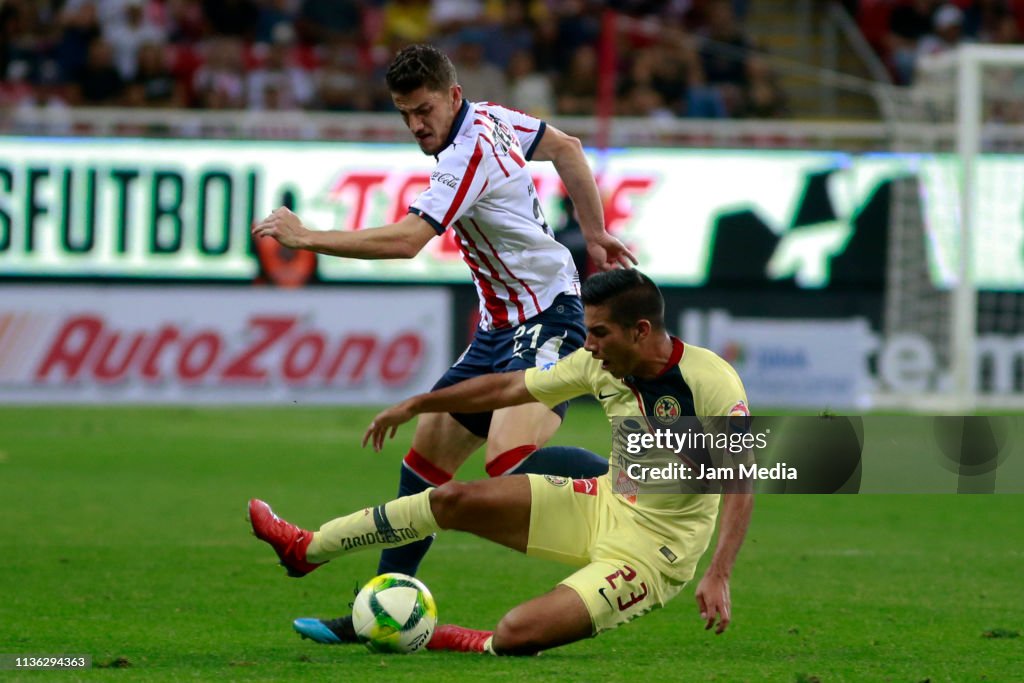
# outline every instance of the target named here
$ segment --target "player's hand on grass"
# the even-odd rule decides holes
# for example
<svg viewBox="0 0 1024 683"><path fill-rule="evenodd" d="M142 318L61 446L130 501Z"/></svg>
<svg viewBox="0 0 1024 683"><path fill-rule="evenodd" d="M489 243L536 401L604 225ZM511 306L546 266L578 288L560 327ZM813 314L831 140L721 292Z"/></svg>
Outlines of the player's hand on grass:
<svg viewBox="0 0 1024 683"><path fill-rule="evenodd" d="M306 248L309 230L303 226L299 217L286 207L280 207L273 212L252 228L253 238L272 237L284 246L294 249Z"/></svg>
<svg viewBox="0 0 1024 683"><path fill-rule="evenodd" d="M370 442L377 453L382 450L385 439L394 437L398 426L412 419L416 415L407 400L389 408L378 414L369 425L364 435L362 442L363 448Z"/></svg>
<svg viewBox="0 0 1024 683"><path fill-rule="evenodd" d="M604 271L611 270L619 267L630 268L639 263L637 259L626 246L621 243L618 239L607 233L602 233L598 238L588 241L587 248L589 257L599 270Z"/></svg>
<svg viewBox="0 0 1024 683"><path fill-rule="evenodd" d="M716 618L718 622L715 633L720 634L725 631L731 620L731 602L728 579L720 575L710 573L705 575L698 586L695 595L701 618L706 622L705 629L709 630L715 626Z"/></svg>

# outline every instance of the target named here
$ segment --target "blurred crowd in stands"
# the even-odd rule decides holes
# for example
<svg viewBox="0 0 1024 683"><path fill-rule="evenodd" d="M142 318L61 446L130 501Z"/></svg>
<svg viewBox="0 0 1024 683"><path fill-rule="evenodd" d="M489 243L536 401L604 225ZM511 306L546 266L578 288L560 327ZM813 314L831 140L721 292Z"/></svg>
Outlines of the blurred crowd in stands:
<svg viewBox="0 0 1024 683"><path fill-rule="evenodd" d="M937 54L954 49L963 42L998 44L1020 44L1024 35L1024 0L849 0L845 3L853 11L865 36L881 56L898 84L906 85L913 82L915 66L922 57Z"/></svg>
<svg viewBox="0 0 1024 683"><path fill-rule="evenodd" d="M539 116L595 114L598 109L601 15L608 3L592 0L97 0L0 0L0 107L120 106L124 107L264 110L393 111L382 73L398 48L413 42L431 42L445 49L455 62L466 97L474 101L494 100ZM787 114L783 93L766 61L749 50L756 45L744 28L747 0L671 0L657 3L627 2L616 33L614 115L649 117L777 117Z"/></svg>

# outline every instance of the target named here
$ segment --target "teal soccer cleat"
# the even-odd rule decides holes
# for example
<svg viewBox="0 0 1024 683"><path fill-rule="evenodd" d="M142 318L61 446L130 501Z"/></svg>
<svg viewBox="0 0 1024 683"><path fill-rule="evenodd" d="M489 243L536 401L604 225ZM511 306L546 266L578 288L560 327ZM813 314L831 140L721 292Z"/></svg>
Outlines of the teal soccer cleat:
<svg viewBox="0 0 1024 683"><path fill-rule="evenodd" d="M322 620L315 618L299 618L294 620L293 629L305 639L309 639L321 644L333 644L358 643L351 616L344 616L336 619Z"/></svg>

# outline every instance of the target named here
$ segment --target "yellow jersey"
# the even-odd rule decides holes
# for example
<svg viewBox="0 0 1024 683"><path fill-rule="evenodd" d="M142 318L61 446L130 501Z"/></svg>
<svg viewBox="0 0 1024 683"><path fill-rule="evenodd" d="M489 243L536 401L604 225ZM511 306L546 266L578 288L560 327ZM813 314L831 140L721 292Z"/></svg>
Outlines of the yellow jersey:
<svg viewBox="0 0 1024 683"><path fill-rule="evenodd" d="M590 394L599 401L616 433L612 443L607 484L621 504L632 507L641 525L668 538L678 535L681 518L703 518L713 523L718 511L718 495L699 493L702 483L698 481L661 482L663 486L635 482L629 466L638 462L636 454L628 453L622 431L637 428L650 433L681 418L696 418L706 430L722 430L722 418L733 416L749 417L746 394L738 374L725 360L710 350L687 344L672 336L673 351L666 365L656 377L647 379L629 376L619 379L601 368L601 362L582 348L550 365L525 371L526 388L534 398L550 407L575 397ZM690 463L692 472L699 473L702 465L711 465L710 459Z"/></svg>

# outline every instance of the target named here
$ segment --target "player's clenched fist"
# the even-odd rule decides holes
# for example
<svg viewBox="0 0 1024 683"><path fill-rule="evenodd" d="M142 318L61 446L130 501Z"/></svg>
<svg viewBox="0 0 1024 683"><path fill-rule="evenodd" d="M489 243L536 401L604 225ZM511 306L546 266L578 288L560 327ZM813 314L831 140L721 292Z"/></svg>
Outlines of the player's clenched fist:
<svg viewBox="0 0 1024 683"><path fill-rule="evenodd" d="M307 248L309 230L303 226L299 217L286 207L280 207L254 226L252 230L252 235L257 238L271 236L284 246L295 249Z"/></svg>

